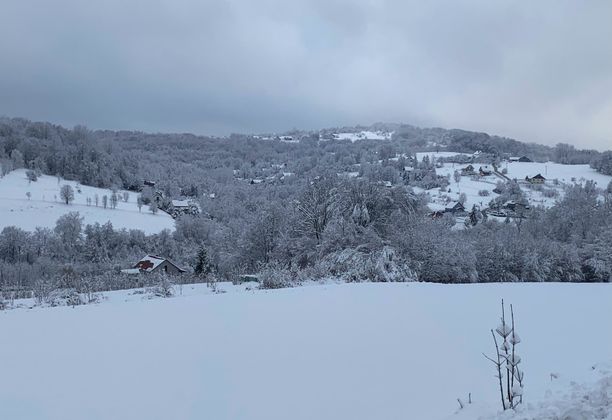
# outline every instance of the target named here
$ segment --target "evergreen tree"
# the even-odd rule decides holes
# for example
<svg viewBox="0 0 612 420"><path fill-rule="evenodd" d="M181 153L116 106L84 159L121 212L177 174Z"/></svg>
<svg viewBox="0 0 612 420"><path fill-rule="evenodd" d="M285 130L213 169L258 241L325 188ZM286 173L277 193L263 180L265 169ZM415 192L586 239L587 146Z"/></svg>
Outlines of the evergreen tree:
<svg viewBox="0 0 612 420"><path fill-rule="evenodd" d="M206 276L213 271L213 267L208 256L207 249L203 246L199 249L196 260L196 264L194 268L195 273L201 276Z"/></svg>

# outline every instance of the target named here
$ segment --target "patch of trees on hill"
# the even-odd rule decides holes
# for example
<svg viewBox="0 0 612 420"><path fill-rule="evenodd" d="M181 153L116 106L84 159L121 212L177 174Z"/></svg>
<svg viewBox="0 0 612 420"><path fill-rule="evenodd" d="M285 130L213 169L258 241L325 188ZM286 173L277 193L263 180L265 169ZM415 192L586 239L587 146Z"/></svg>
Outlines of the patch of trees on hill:
<svg viewBox="0 0 612 420"><path fill-rule="evenodd" d="M612 151L607 151L596 157L595 157L591 165L593 168L602 173L608 175L612 175Z"/></svg>

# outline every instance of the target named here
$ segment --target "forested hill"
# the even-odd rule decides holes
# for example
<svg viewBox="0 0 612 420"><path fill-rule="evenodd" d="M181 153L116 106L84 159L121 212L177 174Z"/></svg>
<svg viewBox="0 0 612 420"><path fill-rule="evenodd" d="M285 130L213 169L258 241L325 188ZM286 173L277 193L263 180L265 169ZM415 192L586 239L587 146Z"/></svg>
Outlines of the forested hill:
<svg viewBox="0 0 612 420"><path fill-rule="evenodd" d="M105 188L117 187L135 191L141 191L145 179L154 179L162 182L170 195L195 193L202 188L194 179L223 178L229 170L241 170L243 174L261 175L262 165L291 163L297 175L307 175L314 159L321 159L329 170L346 169L348 163L358 163L362 160L380 153L407 154L427 150L442 150L452 152L482 152L494 157L526 155L537 161L552 161L565 164L591 164L603 173L612 174L612 154L588 150L579 150L570 145L562 144L551 147L470 131L436 128L420 128L404 124L375 124L368 126L329 128L316 131L293 131L280 134L248 135L242 134L219 138L181 134L152 134L130 131L92 131L80 125L70 129L46 122L32 122L23 118L0 118L0 160L4 173L22 167L38 170L45 174L56 175L88 185Z"/></svg>
<svg viewBox="0 0 612 420"><path fill-rule="evenodd" d="M233 279L242 274L259 273L266 287L280 287L314 279L334 277L349 281L398 281L419 280L437 282L552 281L610 281L612 277L612 224L612 179L589 168L587 161L601 171L609 171L612 152L581 151L565 144L550 148L464 131L379 125L280 134L233 135L222 139L184 134L152 134L122 131L92 131L80 126L69 130L53 124L0 118L0 163L4 175L20 167L24 186L42 172L107 190L110 198L123 188L143 212L162 210L175 217L174 230L149 229L150 235L136 229L118 229L110 223L87 225L66 201L66 213L53 228L26 231L24 227L7 226L0 233L0 286L44 290L71 285L81 289L83 278L96 279L99 289L135 286L118 273L146 254L168 257L197 277L206 265L217 278ZM514 162L509 157L524 153L537 162L551 160L560 163ZM186 202L188 211L181 213L175 210ZM29 206L26 189L19 196Z"/></svg>

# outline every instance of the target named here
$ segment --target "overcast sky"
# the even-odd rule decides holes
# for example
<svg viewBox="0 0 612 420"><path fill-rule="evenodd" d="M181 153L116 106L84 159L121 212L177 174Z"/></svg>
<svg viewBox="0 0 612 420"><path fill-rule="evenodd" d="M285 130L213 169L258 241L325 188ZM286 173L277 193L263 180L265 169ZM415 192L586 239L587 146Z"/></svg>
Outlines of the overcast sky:
<svg viewBox="0 0 612 420"><path fill-rule="evenodd" d="M69 125L84 124L91 128L131 129L225 135L232 132L257 132L373 123L379 121L471 129L549 144L564 141L580 146L612 150L612 0L467 1L299 0L108 0L95 2L79 0L2 0L0 15L0 115L19 116Z"/></svg>

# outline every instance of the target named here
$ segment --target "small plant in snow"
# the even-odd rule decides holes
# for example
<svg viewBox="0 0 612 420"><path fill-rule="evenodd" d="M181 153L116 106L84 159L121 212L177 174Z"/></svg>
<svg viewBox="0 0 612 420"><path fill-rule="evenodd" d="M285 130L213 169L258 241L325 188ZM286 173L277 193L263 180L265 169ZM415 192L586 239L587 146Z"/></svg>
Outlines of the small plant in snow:
<svg viewBox="0 0 612 420"><path fill-rule="evenodd" d="M152 285L146 289L149 297L149 298L158 297L168 298L174 296L174 283L170 277L161 273L160 275L153 275L151 279Z"/></svg>
<svg viewBox="0 0 612 420"><path fill-rule="evenodd" d="M495 345L496 353L495 357L484 356L493 363L497 371L496 377L499 382L499 388L502 405L503 410L513 409L522 402L524 373L519 368L521 359L516 351L516 347L521 341L519 336L516 332L512 305L510 305L510 311L511 319L510 323L506 322L504 303L502 299L502 312L501 323L496 329L491 331Z"/></svg>
<svg viewBox="0 0 612 420"><path fill-rule="evenodd" d="M37 181L38 177L36 171L32 170L27 170L26 172L26 176L28 180L28 183L35 182Z"/></svg>

